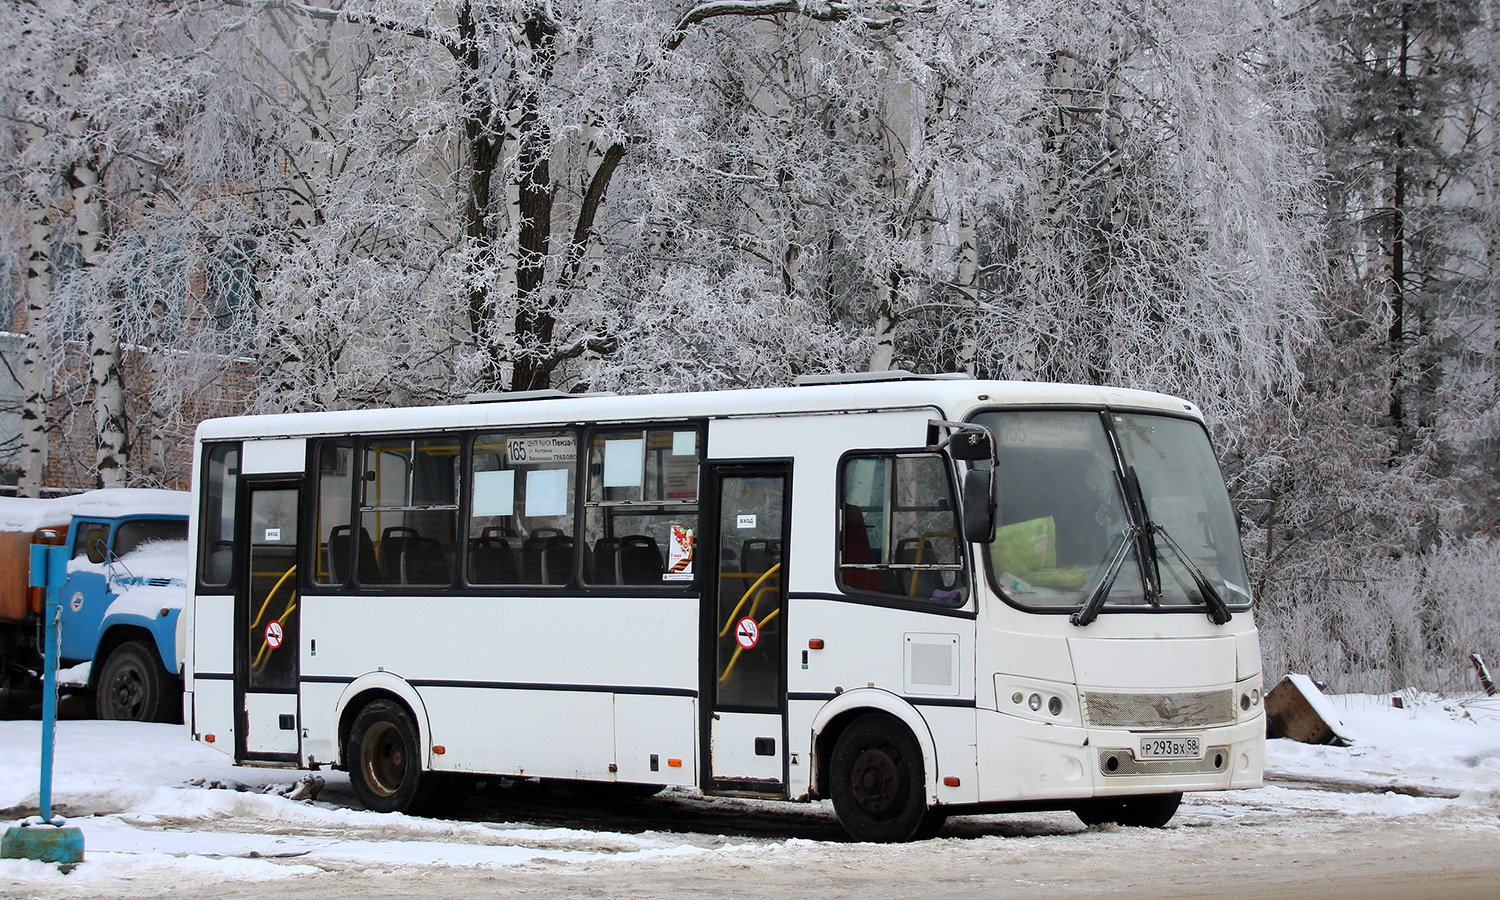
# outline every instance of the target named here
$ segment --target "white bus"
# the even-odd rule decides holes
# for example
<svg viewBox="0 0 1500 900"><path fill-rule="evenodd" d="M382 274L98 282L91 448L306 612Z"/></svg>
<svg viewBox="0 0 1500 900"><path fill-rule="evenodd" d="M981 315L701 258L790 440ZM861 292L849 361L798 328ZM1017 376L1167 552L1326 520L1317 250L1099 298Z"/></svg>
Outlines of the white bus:
<svg viewBox="0 0 1500 900"><path fill-rule="evenodd" d="M435 811L476 777L604 781L625 792L677 785L716 795L803 800L827 798L854 839L896 842L934 833L948 815L1034 809L1073 809L1084 821L1163 826L1185 792L1259 787L1264 749L1259 650L1235 516L1198 409L1181 399L1131 390L886 373L879 377L811 379L797 387L641 396L497 394L457 406L225 418L204 422L196 433L195 575L185 636L185 717L190 734L245 764L347 770L358 800L374 811Z"/></svg>

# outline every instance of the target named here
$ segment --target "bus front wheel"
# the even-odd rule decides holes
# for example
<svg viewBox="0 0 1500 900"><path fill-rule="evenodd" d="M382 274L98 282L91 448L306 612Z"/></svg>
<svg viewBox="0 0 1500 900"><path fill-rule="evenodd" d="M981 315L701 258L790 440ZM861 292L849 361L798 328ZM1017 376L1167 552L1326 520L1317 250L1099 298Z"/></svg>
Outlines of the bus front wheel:
<svg viewBox="0 0 1500 900"><path fill-rule="evenodd" d="M885 714L867 714L854 721L837 739L831 759L831 794L834 808L845 831L855 840L873 842L901 842L935 834L942 821L939 811L929 811L925 803L926 779L921 747L905 726Z"/></svg>

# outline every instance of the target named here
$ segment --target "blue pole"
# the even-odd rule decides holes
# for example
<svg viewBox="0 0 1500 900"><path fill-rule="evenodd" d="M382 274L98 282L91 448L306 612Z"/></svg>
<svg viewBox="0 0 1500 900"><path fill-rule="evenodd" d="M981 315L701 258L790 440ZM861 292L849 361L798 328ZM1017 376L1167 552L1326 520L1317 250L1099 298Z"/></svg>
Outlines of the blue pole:
<svg viewBox="0 0 1500 900"><path fill-rule="evenodd" d="M56 682L61 633L61 608L56 604L55 592L48 590L45 611L43 702L42 707L42 736L39 795L40 815L44 822L52 823L51 792L55 742L57 697Z"/></svg>
<svg viewBox="0 0 1500 900"><path fill-rule="evenodd" d="M6 830L0 841L0 858L19 858L58 863L65 873L83 861L84 849L82 834L78 828L66 825L61 817L53 818L51 790L55 740L57 695L56 674L59 657L62 612L53 589L47 589L43 611L43 653L44 657L42 735L39 800L40 823L23 822ZM48 552L55 552L60 569L65 548L32 545L30 585L47 588Z"/></svg>

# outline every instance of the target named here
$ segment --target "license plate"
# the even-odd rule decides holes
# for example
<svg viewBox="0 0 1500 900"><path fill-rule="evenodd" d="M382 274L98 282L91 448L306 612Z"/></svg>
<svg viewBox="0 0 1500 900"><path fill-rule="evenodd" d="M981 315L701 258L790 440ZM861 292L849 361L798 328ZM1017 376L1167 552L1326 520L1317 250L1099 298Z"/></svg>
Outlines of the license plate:
<svg viewBox="0 0 1500 900"><path fill-rule="evenodd" d="M1202 747L1201 736L1194 735L1190 736L1140 737L1137 755L1137 759L1196 759L1202 757Z"/></svg>

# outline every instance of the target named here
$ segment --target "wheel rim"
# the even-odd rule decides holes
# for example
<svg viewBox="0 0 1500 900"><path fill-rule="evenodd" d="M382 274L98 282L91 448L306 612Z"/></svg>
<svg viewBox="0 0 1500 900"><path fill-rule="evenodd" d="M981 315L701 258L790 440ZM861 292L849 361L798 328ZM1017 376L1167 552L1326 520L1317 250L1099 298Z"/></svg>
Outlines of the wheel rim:
<svg viewBox="0 0 1500 900"><path fill-rule="evenodd" d="M144 701L145 691L142 674L135 668L127 665L120 668L113 675L107 687L107 694L110 704L110 712L117 719L136 719Z"/></svg>
<svg viewBox="0 0 1500 900"><path fill-rule="evenodd" d="M862 817L873 823L887 823L897 818L905 808L910 794L910 777L902 753L890 742L882 740L873 742L862 749L854 759L850 774L850 793Z"/></svg>
<svg viewBox="0 0 1500 900"><path fill-rule="evenodd" d="M397 728L390 722L381 722L374 725L366 734L361 746L361 770L366 784L374 794L383 797L391 797L400 789L407 777L408 759L406 744Z"/></svg>

